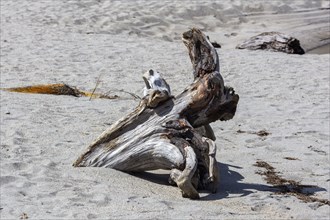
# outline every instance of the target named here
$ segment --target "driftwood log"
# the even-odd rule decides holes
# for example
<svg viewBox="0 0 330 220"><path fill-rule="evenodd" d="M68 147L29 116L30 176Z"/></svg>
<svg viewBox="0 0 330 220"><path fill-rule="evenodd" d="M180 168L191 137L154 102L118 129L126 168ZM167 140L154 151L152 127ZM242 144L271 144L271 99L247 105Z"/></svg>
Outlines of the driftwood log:
<svg viewBox="0 0 330 220"><path fill-rule="evenodd" d="M265 50L276 51L284 52L290 54L303 54L305 53L304 49L300 46L300 44L299 40L295 38L282 33L276 32L265 32L256 36L252 37L244 42L236 46L237 49L261 50Z"/></svg>
<svg viewBox="0 0 330 220"><path fill-rule="evenodd" d="M215 193L218 184L219 174L217 169L215 137L209 123L219 120L228 120L234 117L239 97L232 88L225 87L223 79L219 72L219 59L216 51L208 39L200 30L194 28L182 34L182 39L188 49L193 67L194 82L176 97L171 96L170 87L157 71L149 70L143 77L146 84L145 95L135 110L116 122L89 146L86 152L81 155L73 165L79 167L89 166L94 167L106 167L124 171L143 171L159 169L171 170L169 182L175 184L181 189L183 197L194 199L200 198L197 189L207 189Z"/></svg>

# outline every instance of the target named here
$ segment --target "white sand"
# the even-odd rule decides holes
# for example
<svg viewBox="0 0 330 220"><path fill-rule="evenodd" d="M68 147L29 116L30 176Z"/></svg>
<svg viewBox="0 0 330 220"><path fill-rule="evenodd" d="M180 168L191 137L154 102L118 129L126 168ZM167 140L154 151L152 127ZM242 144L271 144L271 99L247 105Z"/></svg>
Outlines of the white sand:
<svg viewBox="0 0 330 220"><path fill-rule="evenodd" d="M223 48L218 50L221 64L221 72L227 84L233 86L240 97L239 107L233 121L212 123L217 138L218 154L221 180L217 194L201 193L202 199L197 201L182 198L178 188L167 185L167 172L139 174L135 176L111 169L95 168L73 168L71 164L101 132L118 119L131 111L139 102L126 94L114 92L123 98L116 100L92 100L62 96L22 94L1 91L1 166L0 219L17 219L25 213L31 219L234 219L328 219L330 215L329 206L316 203L306 203L293 196L275 194L263 178L254 172L261 170L253 165L258 159L268 162L285 178L320 187L311 189L317 198L329 199L330 182L329 169L329 101L329 54L321 55L314 54L298 55L260 51L235 50L234 47L244 39L264 31L280 31L297 36L306 50L328 43L329 37L329 1L248 1L223 1L219 4L208 1L202 3L151 1L81 1L20 1L1 0L1 88L46 83L66 83L85 90L92 90L100 73L102 82L98 87L99 92L122 89L142 95L143 82L141 76L143 72L151 68L161 71L171 87L174 94L178 94L192 81L191 66L186 49L179 38L181 33L194 26L201 28L213 39L222 44ZM272 134L263 138L247 133L237 133L237 130L257 132L264 129ZM289 161L284 157L298 158Z"/></svg>

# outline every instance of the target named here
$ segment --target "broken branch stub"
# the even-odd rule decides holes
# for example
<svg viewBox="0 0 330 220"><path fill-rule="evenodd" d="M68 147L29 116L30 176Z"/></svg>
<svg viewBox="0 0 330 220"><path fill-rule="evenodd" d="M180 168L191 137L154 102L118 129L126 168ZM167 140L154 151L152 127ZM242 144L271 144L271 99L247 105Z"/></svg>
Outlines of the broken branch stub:
<svg viewBox="0 0 330 220"><path fill-rule="evenodd" d="M193 199L199 198L198 189L209 189L215 193L218 183L219 177L215 155L216 151L215 137L209 123L219 120L229 120L234 116L239 98L232 88L225 87L223 80L219 72L219 59L216 51L204 34L198 29L193 28L183 34L183 42L187 46L194 70L194 82L190 85L180 94L174 98L170 93L170 87L157 71L150 70L143 76L146 84L145 95L136 109L115 123L90 145L85 153L80 156L74 164L76 166L108 167L123 171L142 171L160 169L171 170L170 181L175 183L181 190L183 196Z"/></svg>

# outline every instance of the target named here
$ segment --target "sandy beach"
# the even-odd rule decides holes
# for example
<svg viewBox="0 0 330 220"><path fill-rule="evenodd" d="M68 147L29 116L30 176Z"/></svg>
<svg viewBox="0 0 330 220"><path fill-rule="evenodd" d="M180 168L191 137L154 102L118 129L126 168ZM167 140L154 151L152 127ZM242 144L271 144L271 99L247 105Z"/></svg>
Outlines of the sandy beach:
<svg viewBox="0 0 330 220"><path fill-rule="evenodd" d="M288 1L284 0L264 1L258 0L246 2L238 0L192 2L188 1L110 1L106 0L60 1L2 0L0 12L1 18L1 73L0 88L6 88L42 84L65 83L85 91L92 91L100 78L96 92L118 95L118 99L108 100L79 97L15 93L0 90L1 99L0 156L0 219L321 219L330 219L330 205L319 201L329 201L330 179L330 53L326 53L330 40L330 1ZM218 121L211 124L216 136L218 166L220 171L220 182L217 193L200 192L201 200L190 200L182 197L179 188L167 184L169 171L158 170L150 172L132 174L104 168L73 168L72 164L91 142L113 123L130 112L140 102L124 91L142 96L144 84L142 74L151 68L160 71L169 84L174 95L180 94L193 80L191 63L186 49L181 40L181 34L193 27L200 28L211 40L219 42L223 48L217 49L220 61L220 71L226 83L234 88L240 99L235 117L226 123ZM237 44L264 31L279 31L297 38L307 53L303 55L291 55L278 52L239 50L234 48ZM282 193L265 180L264 169L255 165L262 160L272 166L280 177L298 182L303 185L302 192L311 194L315 201L307 201L289 193ZM261 131L265 131L268 135L257 135ZM324 48L319 51L314 48Z"/></svg>

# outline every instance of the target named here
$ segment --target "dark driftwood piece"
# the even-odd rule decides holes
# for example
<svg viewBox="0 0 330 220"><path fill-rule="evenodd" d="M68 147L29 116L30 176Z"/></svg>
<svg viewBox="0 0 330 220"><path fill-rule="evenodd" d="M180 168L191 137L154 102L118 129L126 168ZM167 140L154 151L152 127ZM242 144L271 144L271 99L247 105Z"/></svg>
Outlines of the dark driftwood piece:
<svg viewBox="0 0 330 220"><path fill-rule="evenodd" d="M210 41L210 39L208 35L207 38L211 43L214 48L221 48L221 45L215 41L214 42Z"/></svg>
<svg viewBox="0 0 330 220"><path fill-rule="evenodd" d="M237 49L241 49L260 50L260 49L264 50L277 51L284 52L290 54L303 54L305 53L304 49L300 46L300 44L299 40L293 37L277 32L265 32L256 36L252 37L246 41L236 46Z"/></svg>
<svg viewBox="0 0 330 220"><path fill-rule="evenodd" d="M219 72L219 62L217 52L203 33L196 28L183 33L183 41L188 49L194 71L194 82L179 95L175 97L171 96L170 89L168 85L158 72L150 69L143 77L146 84L145 95L135 110L115 123L90 145L85 153L80 156L74 164L76 166L108 167L123 171L142 171L160 169L171 170L169 181L177 185L181 190L183 196L195 199L200 198L197 189L208 189L215 193L219 178L215 155L216 151L215 138L209 123L219 120L229 120L234 116L239 98L232 88L226 87Z"/></svg>

